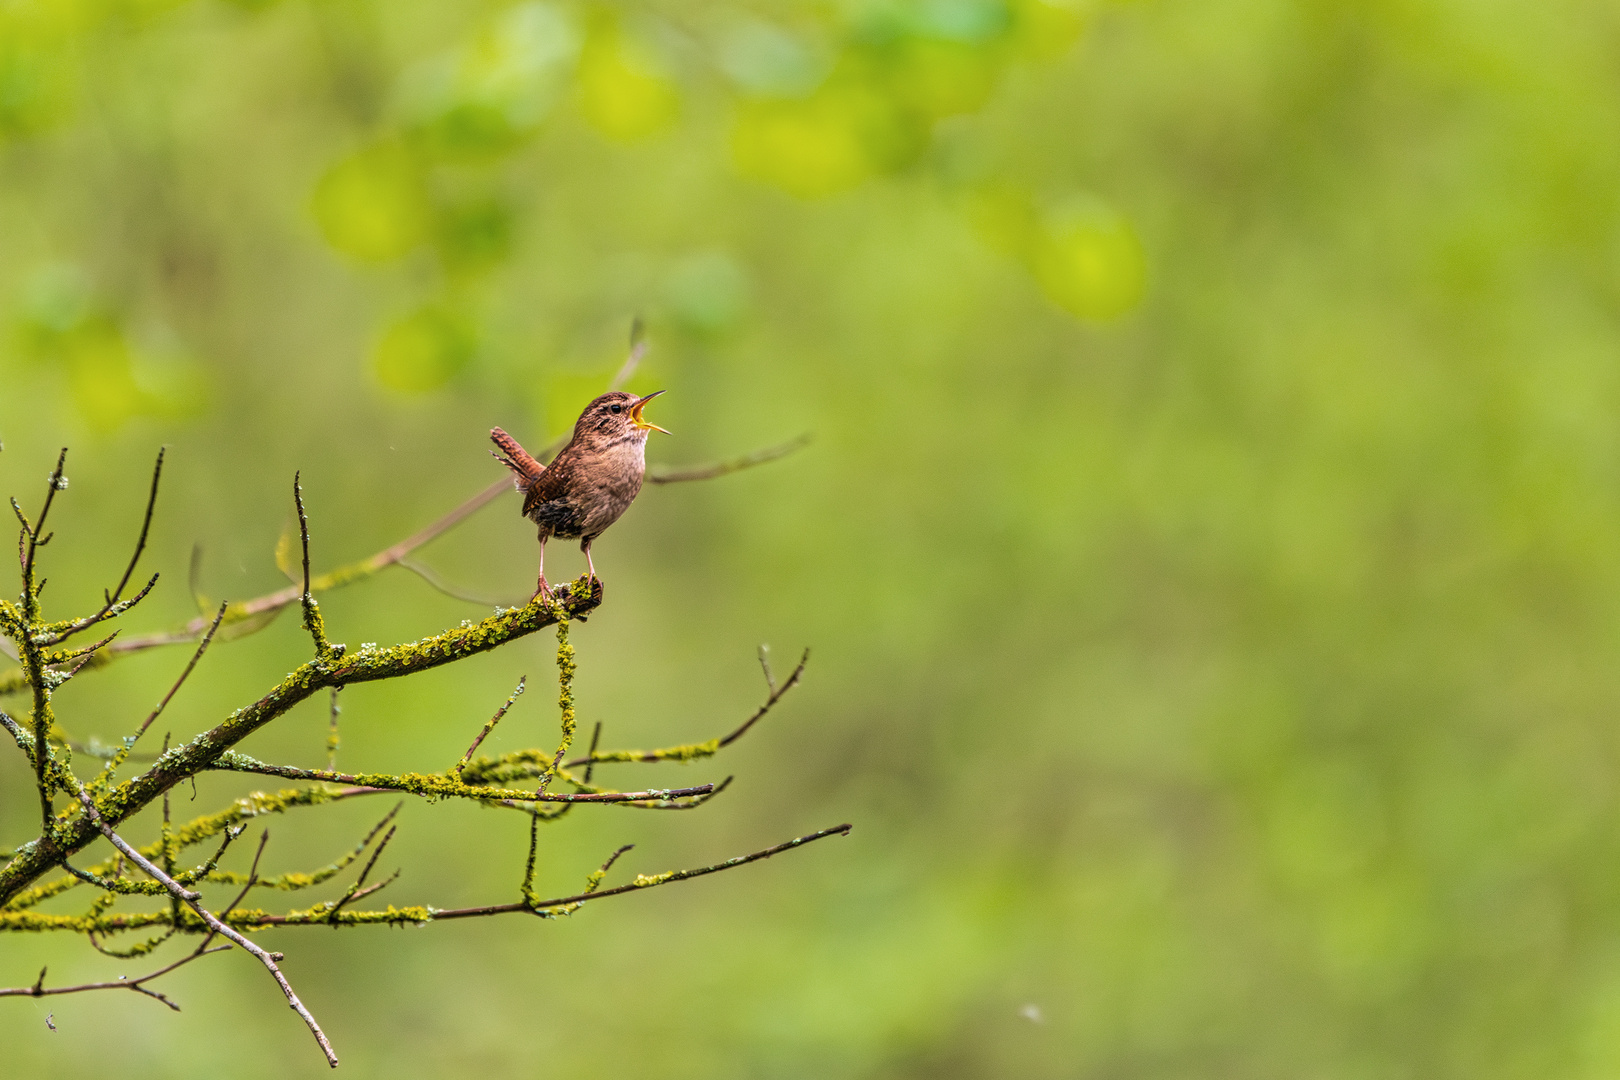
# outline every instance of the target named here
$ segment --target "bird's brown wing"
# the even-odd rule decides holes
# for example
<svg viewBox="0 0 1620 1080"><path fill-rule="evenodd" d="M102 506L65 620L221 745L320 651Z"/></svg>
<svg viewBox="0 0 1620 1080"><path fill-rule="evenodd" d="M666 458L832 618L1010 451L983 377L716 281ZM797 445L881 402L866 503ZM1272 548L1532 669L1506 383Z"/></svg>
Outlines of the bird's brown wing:
<svg viewBox="0 0 1620 1080"><path fill-rule="evenodd" d="M518 484L525 495L522 513L527 517L533 517L535 510L544 504L562 500L567 493L570 479L574 471L574 458L565 448L544 471L530 482Z"/></svg>

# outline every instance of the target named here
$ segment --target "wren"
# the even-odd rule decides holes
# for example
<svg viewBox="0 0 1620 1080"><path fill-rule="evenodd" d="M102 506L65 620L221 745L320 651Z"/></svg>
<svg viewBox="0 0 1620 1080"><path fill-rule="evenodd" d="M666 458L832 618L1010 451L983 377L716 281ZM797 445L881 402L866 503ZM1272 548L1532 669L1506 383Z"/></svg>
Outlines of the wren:
<svg viewBox="0 0 1620 1080"><path fill-rule="evenodd" d="M639 397L619 390L600 395L587 406L576 422L570 442L547 467L537 460L500 427L492 428L490 437L503 453L493 455L514 474L515 486L524 496L522 514L537 524L541 557L535 597L553 598L544 573L545 546L550 537L578 538L587 562L589 581L597 580L591 555L591 543L623 515L642 487L645 473L645 444L651 430L668 431L643 419L642 412L647 402L665 391Z"/></svg>

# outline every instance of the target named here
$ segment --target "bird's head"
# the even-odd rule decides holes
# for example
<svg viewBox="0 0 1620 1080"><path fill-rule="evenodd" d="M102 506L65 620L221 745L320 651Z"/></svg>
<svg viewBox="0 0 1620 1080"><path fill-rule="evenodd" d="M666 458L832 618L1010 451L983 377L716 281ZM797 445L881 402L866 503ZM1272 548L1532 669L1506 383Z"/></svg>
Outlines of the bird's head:
<svg viewBox="0 0 1620 1080"><path fill-rule="evenodd" d="M586 407L575 426L575 439L586 438L593 442L615 441L627 437L643 439L653 430L670 433L665 429L643 418L643 410L648 401L664 392L658 391L643 397L620 391L612 391L596 398Z"/></svg>

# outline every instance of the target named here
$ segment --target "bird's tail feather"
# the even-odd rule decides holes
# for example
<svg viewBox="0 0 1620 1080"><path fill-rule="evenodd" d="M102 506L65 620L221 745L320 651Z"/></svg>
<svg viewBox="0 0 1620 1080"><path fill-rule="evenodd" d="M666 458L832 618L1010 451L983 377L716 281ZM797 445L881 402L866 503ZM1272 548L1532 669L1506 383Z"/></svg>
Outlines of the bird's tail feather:
<svg viewBox="0 0 1620 1080"><path fill-rule="evenodd" d="M546 467L532 456L512 437L499 427L491 429L490 438L503 452L498 454L492 451L492 455L512 472L518 487L523 488L526 482L531 483L539 478Z"/></svg>

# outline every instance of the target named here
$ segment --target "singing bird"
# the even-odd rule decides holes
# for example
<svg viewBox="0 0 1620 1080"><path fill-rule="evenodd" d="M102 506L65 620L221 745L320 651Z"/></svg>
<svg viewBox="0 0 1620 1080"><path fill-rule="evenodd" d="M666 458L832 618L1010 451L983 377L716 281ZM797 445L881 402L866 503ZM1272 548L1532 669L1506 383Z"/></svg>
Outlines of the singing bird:
<svg viewBox="0 0 1620 1080"><path fill-rule="evenodd" d="M543 465L500 427L492 428L490 437L503 453L493 455L514 474L516 488L525 495L521 513L536 523L541 551L536 596L552 597L544 572L545 543L552 537L580 538L591 581L597 579L591 555L591 543L625 512L642 487L645 471L645 443L651 431L670 432L642 418L645 404L664 390L641 397L615 390L591 401L576 422L570 442L548 466Z"/></svg>

